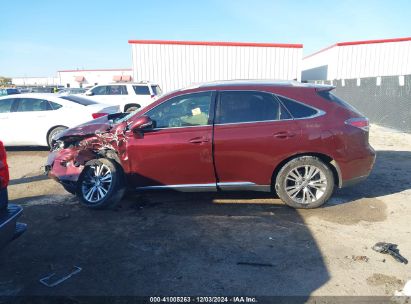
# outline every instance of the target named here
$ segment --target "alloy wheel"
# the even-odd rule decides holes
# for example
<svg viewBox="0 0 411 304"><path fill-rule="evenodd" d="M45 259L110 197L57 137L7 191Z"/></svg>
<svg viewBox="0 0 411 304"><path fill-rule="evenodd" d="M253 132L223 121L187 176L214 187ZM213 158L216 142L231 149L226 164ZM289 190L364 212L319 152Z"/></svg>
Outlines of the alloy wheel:
<svg viewBox="0 0 411 304"><path fill-rule="evenodd" d="M112 183L113 178L112 173L109 167L105 164L99 163L100 164L95 164L88 167L86 169L82 183L82 189L81 187L83 197L87 202L92 203L96 203L100 201L106 197L108 193Z"/></svg>
<svg viewBox="0 0 411 304"><path fill-rule="evenodd" d="M316 166L312 165L305 165L294 168L290 170L286 177L284 182L285 190L288 196L295 202L299 204L306 205L314 203L320 199L325 193L328 185L326 175L321 169Z"/></svg>

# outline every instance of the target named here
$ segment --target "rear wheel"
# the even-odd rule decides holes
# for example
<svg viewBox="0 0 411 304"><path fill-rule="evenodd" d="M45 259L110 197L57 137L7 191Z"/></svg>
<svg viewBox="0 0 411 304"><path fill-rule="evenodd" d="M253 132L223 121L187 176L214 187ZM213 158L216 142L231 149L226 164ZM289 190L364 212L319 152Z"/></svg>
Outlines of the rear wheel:
<svg viewBox="0 0 411 304"><path fill-rule="evenodd" d="M102 158L90 161L86 164L77 184L77 195L84 206L94 209L101 209L113 207L122 199L125 189L123 173L121 167L111 160Z"/></svg>
<svg viewBox="0 0 411 304"><path fill-rule="evenodd" d="M324 204L332 195L334 188L334 177L330 168L323 162L319 158L311 156L302 156L294 159L285 164L279 172L275 182L275 188L278 195L284 203L292 207L308 209L318 207Z"/></svg>

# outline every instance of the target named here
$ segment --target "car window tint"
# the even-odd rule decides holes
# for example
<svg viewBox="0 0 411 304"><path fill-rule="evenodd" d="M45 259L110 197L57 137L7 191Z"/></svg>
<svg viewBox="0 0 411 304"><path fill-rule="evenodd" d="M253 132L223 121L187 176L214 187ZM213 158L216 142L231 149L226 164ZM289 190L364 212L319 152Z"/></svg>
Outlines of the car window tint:
<svg viewBox="0 0 411 304"><path fill-rule="evenodd" d="M152 85L151 87L154 95L161 95L162 93L162 92L159 86L157 85Z"/></svg>
<svg viewBox="0 0 411 304"><path fill-rule="evenodd" d="M285 106L294 118L302 118L309 117L315 115L318 111L312 108L301 103L282 96L277 96Z"/></svg>
<svg viewBox="0 0 411 304"><path fill-rule="evenodd" d="M110 85L112 86L107 86L107 94L110 95L127 95L127 93L126 86L122 85Z"/></svg>
<svg viewBox="0 0 411 304"><path fill-rule="evenodd" d="M56 110L62 107L63 106L59 104L54 102L49 101L50 104L53 110Z"/></svg>
<svg viewBox="0 0 411 304"><path fill-rule="evenodd" d="M217 123L223 124L228 123L256 122L263 121L269 121L290 118L288 113L281 107L279 103L272 94L262 92L240 91L226 91L221 93L219 103L217 109Z"/></svg>
<svg viewBox="0 0 411 304"><path fill-rule="evenodd" d="M136 95L150 95L149 87L145 85L146 86L141 86L142 85L138 86L133 86L134 92L135 90Z"/></svg>
<svg viewBox="0 0 411 304"><path fill-rule="evenodd" d="M94 88L90 91L94 94L92 95L107 95L107 87L105 86L99 86Z"/></svg>
<svg viewBox="0 0 411 304"><path fill-rule="evenodd" d="M165 128L182 127L208 125L208 123L212 92L204 92L200 93L189 94L175 97L163 103L146 113L155 123L155 128Z"/></svg>
<svg viewBox="0 0 411 304"><path fill-rule="evenodd" d="M51 106L47 100L31 98L19 98L18 101L18 105L16 111L19 112L39 111L43 111L52 110Z"/></svg>
<svg viewBox="0 0 411 304"><path fill-rule="evenodd" d="M1 100L0 101L0 113L7 113L11 112L11 110L14 99L3 99Z"/></svg>

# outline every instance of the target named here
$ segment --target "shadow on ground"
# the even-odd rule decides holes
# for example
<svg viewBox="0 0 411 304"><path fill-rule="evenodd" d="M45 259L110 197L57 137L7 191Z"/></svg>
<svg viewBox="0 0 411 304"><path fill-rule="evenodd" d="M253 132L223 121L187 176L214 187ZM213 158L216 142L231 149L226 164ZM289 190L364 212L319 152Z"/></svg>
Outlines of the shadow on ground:
<svg viewBox="0 0 411 304"><path fill-rule="evenodd" d="M205 194L148 193L143 196L127 197L118 210L94 211L69 202L71 195L58 198L61 204L26 204L23 220L29 224L29 230L23 236L0 252L0 294L21 295L223 295L308 295L328 281L329 276L320 251L308 228L296 211L281 204L264 204L265 196L251 196L250 200L259 200L264 203L246 204L237 202L237 197L244 198L243 194L237 193L226 195ZM57 269L69 269L74 265L82 267L83 271L55 288L46 288L38 282L40 278Z"/></svg>

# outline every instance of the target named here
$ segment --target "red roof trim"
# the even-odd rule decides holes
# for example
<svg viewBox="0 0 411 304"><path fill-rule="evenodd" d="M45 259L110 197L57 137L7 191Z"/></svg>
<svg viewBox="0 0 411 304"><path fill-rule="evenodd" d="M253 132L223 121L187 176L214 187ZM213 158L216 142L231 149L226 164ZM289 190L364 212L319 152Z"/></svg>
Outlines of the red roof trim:
<svg viewBox="0 0 411 304"><path fill-rule="evenodd" d="M93 69L75 70L60 70L56 72L85 72L102 71L132 71L132 69L130 68L121 68L119 69Z"/></svg>
<svg viewBox="0 0 411 304"><path fill-rule="evenodd" d="M303 44L289 44L267 43L263 43L229 42L216 42L194 41L179 41L157 40L128 40L128 44L156 44L179 45L195 45L218 46L237 46L260 47L271 47L294 48L303 48Z"/></svg>
<svg viewBox="0 0 411 304"><path fill-rule="evenodd" d="M303 58L304 59L311 57L319 53L323 52L336 46L350 46L354 45L373 44L381 43L400 42L411 41L411 37L405 37L403 38L381 39L377 40L367 40L359 41L347 42L343 42L337 43L326 48L322 49Z"/></svg>

